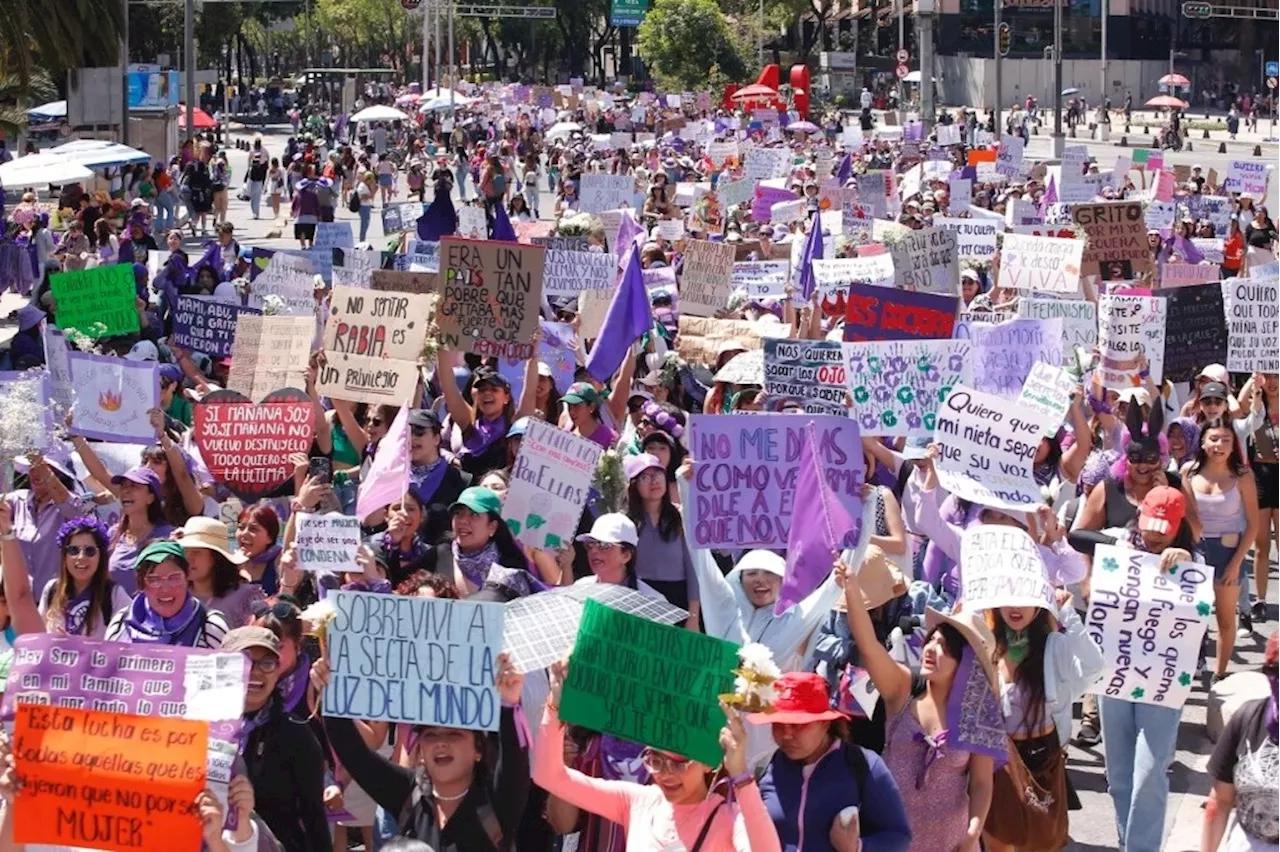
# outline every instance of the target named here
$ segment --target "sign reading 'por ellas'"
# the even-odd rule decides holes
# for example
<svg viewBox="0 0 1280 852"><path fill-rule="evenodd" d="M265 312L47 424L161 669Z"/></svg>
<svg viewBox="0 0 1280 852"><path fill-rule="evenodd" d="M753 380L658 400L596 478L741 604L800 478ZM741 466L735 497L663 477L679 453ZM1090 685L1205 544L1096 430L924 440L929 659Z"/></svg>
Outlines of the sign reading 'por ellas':
<svg viewBox="0 0 1280 852"><path fill-rule="evenodd" d="M1198 654L1213 608L1212 570L1195 563L1179 563L1170 571L1161 570L1159 556L1123 548L1099 545L1095 550L1086 628L1093 642L1100 648L1106 667L1102 678L1092 691L1125 701L1156 704L1175 709L1182 706L1188 698L1195 675Z"/></svg>
<svg viewBox="0 0 1280 852"><path fill-rule="evenodd" d="M437 320L441 347L500 357L528 359L533 356L533 337L538 328L544 272L545 248L499 241L477 241L446 237L440 242L440 273L442 292L437 311Z"/></svg>
<svg viewBox="0 0 1280 852"><path fill-rule="evenodd" d="M314 414L312 402L305 392L288 387L272 393L256 404L237 392L225 390L212 392L194 406L194 437L201 454L213 477L241 499L251 501L270 495L288 483L294 471L291 455L309 453L314 431Z"/></svg>

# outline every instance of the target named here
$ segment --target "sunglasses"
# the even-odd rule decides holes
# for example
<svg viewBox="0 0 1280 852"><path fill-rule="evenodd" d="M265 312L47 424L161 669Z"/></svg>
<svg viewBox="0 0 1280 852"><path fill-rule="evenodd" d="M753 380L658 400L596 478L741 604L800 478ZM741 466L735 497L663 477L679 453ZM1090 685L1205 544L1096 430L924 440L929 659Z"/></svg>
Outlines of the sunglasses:
<svg viewBox="0 0 1280 852"><path fill-rule="evenodd" d="M1158 452L1151 452L1140 449L1126 450L1126 458L1130 464L1154 465L1159 463L1160 457Z"/></svg>
<svg viewBox="0 0 1280 852"><path fill-rule="evenodd" d="M83 547L72 545L68 545L65 549L66 555L74 557L83 556L90 558L96 557L99 553L99 548L94 545L88 545Z"/></svg>
<svg viewBox="0 0 1280 852"><path fill-rule="evenodd" d="M297 606L287 601L277 601L272 604L258 599L252 603L250 609L252 615L256 618L262 617L268 613L279 619L294 618L301 614Z"/></svg>
<svg viewBox="0 0 1280 852"><path fill-rule="evenodd" d="M691 763L691 759L669 755L646 748L641 755L641 760L646 769L652 773L671 772L681 772Z"/></svg>

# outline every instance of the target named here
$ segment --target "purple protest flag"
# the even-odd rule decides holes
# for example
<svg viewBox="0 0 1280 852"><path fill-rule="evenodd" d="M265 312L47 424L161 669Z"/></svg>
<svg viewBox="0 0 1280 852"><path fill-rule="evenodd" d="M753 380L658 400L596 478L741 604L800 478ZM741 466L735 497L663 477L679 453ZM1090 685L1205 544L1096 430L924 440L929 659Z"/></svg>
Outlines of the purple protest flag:
<svg viewBox="0 0 1280 852"><path fill-rule="evenodd" d="M408 406L406 402L400 409L385 435L378 445L368 472L359 485L356 508L356 517L362 520L403 497L410 487L410 431L408 421Z"/></svg>
<svg viewBox="0 0 1280 852"><path fill-rule="evenodd" d="M491 231L491 239L497 241L517 242L518 238L503 206L501 203L495 205L494 222Z"/></svg>
<svg viewBox="0 0 1280 852"><path fill-rule="evenodd" d="M417 231L419 239L426 241L437 241L443 236L451 235L457 233L458 217L450 197L447 192L441 192L436 194L435 198L417 221Z"/></svg>
<svg viewBox="0 0 1280 852"><path fill-rule="evenodd" d="M1049 205L1057 203L1058 199L1055 177L1050 174L1048 185L1042 197L1038 212L1042 220L1047 214Z"/></svg>
<svg viewBox="0 0 1280 852"><path fill-rule="evenodd" d="M620 273L630 254L629 248L633 244L638 244L637 240L646 234L645 229L636 222L629 210L624 209L621 214L619 227L613 245L619 259L617 268Z"/></svg>
<svg viewBox="0 0 1280 852"><path fill-rule="evenodd" d="M1192 242L1179 234L1172 238L1172 248L1184 262L1192 264L1198 264L1204 261L1205 257L1203 252Z"/></svg>
<svg viewBox="0 0 1280 852"><path fill-rule="evenodd" d="M856 546L860 534L859 521L833 494L824 469L822 453L814 421L806 423L798 464L795 497L795 508L788 536L786 571L775 608L775 615L780 615L793 605L803 600L823 582L832 569L833 560L840 550ZM860 451L857 458L848 459L850 465L856 462L861 469Z"/></svg>
<svg viewBox="0 0 1280 852"><path fill-rule="evenodd" d="M848 181L852 179L852 161L851 154L846 154L840 165L836 176L838 183L842 186Z"/></svg>
<svg viewBox="0 0 1280 852"><path fill-rule="evenodd" d="M644 283L639 247L633 243L618 286L603 321L600 332L587 360L586 368L588 373L602 382L607 382L622 364L632 343L652 328L652 311L648 293Z"/></svg>
<svg viewBox="0 0 1280 852"><path fill-rule="evenodd" d="M816 285L816 280L811 263L817 259L823 259L823 243L820 217L814 216L801 261L800 280L801 291L803 298L806 302L811 299Z"/></svg>

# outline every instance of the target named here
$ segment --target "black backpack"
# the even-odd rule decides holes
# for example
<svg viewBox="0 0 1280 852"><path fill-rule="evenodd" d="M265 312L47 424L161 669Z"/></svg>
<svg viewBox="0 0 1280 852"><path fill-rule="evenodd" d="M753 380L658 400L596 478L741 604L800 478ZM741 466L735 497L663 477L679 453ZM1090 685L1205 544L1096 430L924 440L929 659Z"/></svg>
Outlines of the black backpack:
<svg viewBox="0 0 1280 852"><path fill-rule="evenodd" d="M350 193L347 200L347 207L350 212L355 213L359 212L361 205L360 198L358 190L353 189Z"/></svg>

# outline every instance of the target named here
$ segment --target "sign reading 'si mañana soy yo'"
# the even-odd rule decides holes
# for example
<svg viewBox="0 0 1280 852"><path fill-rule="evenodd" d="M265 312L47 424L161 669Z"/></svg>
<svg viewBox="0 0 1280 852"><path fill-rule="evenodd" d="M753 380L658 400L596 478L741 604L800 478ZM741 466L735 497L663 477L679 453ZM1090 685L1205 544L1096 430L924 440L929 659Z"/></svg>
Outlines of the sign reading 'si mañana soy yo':
<svg viewBox="0 0 1280 852"><path fill-rule="evenodd" d="M638 27L647 11L649 0L612 0L611 7L611 21L614 26L621 27Z"/></svg>

